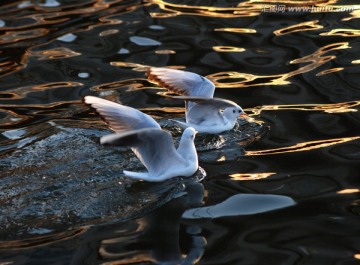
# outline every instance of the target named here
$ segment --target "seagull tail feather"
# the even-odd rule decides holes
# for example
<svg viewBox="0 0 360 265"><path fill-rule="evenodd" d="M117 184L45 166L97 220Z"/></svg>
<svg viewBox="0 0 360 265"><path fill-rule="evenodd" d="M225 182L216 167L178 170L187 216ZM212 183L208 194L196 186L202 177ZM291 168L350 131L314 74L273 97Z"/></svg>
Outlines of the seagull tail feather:
<svg viewBox="0 0 360 265"><path fill-rule="evenodd" d="M182 128L185 129L188 127L190 127L192 126L187 123L172 119L170 119L170 120Z"/></svg>
<svg viewBox="0 0 360 265"><path fill-rule="evenodd" d="M143 180L153 182L158 182L164 180L160 178L155 178L150 176L148 172L136 172L124 170L123 172L125 175L126 176L131 178Z"/></svg>

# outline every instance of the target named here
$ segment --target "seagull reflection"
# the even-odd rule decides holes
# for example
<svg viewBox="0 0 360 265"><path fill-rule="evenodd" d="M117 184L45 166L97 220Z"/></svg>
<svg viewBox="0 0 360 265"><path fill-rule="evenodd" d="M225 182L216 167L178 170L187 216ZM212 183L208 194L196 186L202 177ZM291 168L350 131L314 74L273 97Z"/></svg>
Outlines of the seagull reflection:
<svg viewBox="0 0 360 265"><path fill-rule="evenodd" d="M71 264L95 263L110 264L136 264L152 262L158 264L174 265L177 264L194 264L198 262L204 253L206 242L205 238L200 235L201 229L196 226L187 226L185 235L181 233L182 237L180 239L180 225L183 213L189 208L198 207L202 205L204 194L204 188L202 184L194 181L188 181L184 190L177 193L173 199L143 217L131 222L125 222L114 225L95 227L89 230L78 250L73 257ZM156 185L163 185L160 183L137 183L137 188L141 185L148 187ZM185 242L192 242L184 246Z"/></svg>
<svg viewBox="0 0 360 265"><path fill-rule="evenodd" d="M130 222L124 222L104 227L99 226L89 230L85 239L73 257L72 264L96 263L109 264L141 264L150 262L158 264L174 265L179 264L196 264L203 256L208 242L202 234L201 222L197 226L197 220L211 219L258 214L294 206L296 202L288 196L267 194L236 194L219 203L203 207L204 187L200 182L188 181L182 183L186 188L171 194L172 199L158 208L138 219ZM160 183L138 183L132 189L139 191L141 184L146 191L165 187Z"/></svg>
<svg viewBox="0 0 360 265"><path fill-rule="evenodd" d="M152 256L158 264L195 264L201 257L204 251L206 244L205 238L197 234L202 230L191 227L187 227L187 233L191 238L191 250L186 254L182 253L180 245L179 231L181 218L186 209L200 206L204 195L204 189L203 185L199 183L195 183L186 187L186 194L171 201L149 215L147 219L147 228L144 234L143 238L151 247L150 251Z"/></svg>

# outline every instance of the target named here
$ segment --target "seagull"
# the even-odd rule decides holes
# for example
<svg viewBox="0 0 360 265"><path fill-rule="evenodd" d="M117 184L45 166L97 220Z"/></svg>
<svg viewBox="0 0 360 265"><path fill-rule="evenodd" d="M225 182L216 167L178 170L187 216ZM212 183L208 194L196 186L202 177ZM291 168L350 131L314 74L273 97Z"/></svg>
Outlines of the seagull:
<svg viewBox="0 0 360 265"><path fill-rule="evenodd" d="M172 136L168 131L162 130L159 124L150 116L136 109L97 97L89 96L85 96L84 101L95 109L116 133L104 136L100 139L100 143L106 145L113 145L125 147L130 147L138 158L146 168L148 172L136 172L124 170L123 173L127 176L135 179L139 179L152 182L158 182L179 176L188 177L194 174L198 169L198 158L194 143L196 131L191 127L186 128L183 133L177 149L175 149Z"/></svg>
<svg viewBox="0 0 360 265"><path fill-rule="evenodd" d="M215 85L208 79L200 75L191 72L173 69L165 68L149 67L147 73L148 80L156 83L172 92L173 92L181 96L173 96L170 98L181 99L185 101L185 122L175 120L173 121L183 128L192 127L200 133L207 133L216 134L233 129L239 116L240 117L250 122L251 118L247 115L239 105L232 101L214 97Z"/></svg>

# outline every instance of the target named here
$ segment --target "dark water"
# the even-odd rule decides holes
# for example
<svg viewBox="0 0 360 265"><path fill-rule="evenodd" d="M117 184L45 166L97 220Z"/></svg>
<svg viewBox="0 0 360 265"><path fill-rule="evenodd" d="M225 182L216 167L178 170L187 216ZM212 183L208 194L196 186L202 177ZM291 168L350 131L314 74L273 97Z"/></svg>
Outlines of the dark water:
<svg viewBox="0 0 360 265"><path fill-rule="evenodd" d="M335 0L262 2L252 1L144 1L88 0L8 1L2 0L0 7L0 264L305 264L360 264L360 41L360 14L356 2ZM96 95L140 109L160 121L164 127L174 130L167 122L168 118L180 118L183 114L183 103L164 98L156 85L147 81L144 72L147 66L170 66L195 72L209 77L217 85L216 96L235 100L259 123L239 125L236 141L230 141L218 149L206 148L208 144L221 144L224 138L198 138L200 165L204 170L191 179L176 179L157 184L131 181L122 175L122 169L141 166L131 152L98 145L99 137L110 132L97 115L81 102L83 95ZM226 140L233 139L231 134L224 136Z"/></svg>

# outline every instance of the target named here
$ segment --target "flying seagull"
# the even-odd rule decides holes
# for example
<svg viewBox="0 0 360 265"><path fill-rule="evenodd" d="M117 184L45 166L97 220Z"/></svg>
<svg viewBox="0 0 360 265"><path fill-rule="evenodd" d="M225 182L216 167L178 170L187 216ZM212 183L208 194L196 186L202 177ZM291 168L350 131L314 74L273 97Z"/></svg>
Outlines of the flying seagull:
<svg viewBox="0 0 360 265"><path fill-rule="evenodd" d="M194 140L196 132L193 128L189 127L184 131L177 149L175 149L172 136L168 131L162 130L159 124L150 116L136 109L103 99L87 95L84 99L85 103L91 105L103 118L116 133L104 136L100 140L100 144L118 145L116 146L130 147L135 154L146 168L148 172L136 172L124 170L124 174L129 177L153 182L157 182L179 176L189 177L195 173L198 169L198 158L194 143Z"/></svg>
<svg viewBox="0 0 360 265"><path fill-rule="evenodd" d="M149 80L158 83L159 85L181 96L174 96L171 98L181 99L185 100L185 106L186 110L185 117L186 122L174 121L182 128L192 127L200 133L210 133L215 134L230 130L235 126L238 116L248 121L251 120L239 105L232 101L213 97L215 89L215 85L208 79L200 75L191 72L173 69L150 67L147 72L147 76Z"/></svg>

